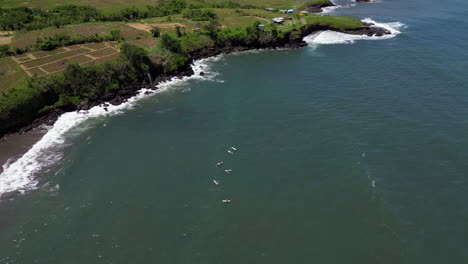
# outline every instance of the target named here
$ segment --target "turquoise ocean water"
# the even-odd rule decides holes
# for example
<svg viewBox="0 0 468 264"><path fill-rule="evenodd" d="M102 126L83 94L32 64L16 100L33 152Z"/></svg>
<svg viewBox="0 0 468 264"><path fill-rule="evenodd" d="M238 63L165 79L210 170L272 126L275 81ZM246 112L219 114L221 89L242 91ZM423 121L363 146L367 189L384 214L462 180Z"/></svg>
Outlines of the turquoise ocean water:
<svg viewBox="0 0 468 264"><path fill-rule="evenodd" d="M309 47L296 50L258 51L213 58L196 64L208 75L164 85L163 91L138 101L139 108L121 110L120 114L79 119L75 116L66 122L71 127L45 151L38 152L10 175L3 173L2 177L18 177L45 162L59 161L41 171L37 188L0 202L0 263L188 263L193 264L272 263L468 263L468 54L466 50L468 22L466 1L383 0L373 4L360 4L333 10L331 15L351 15L397 27L401 33L391 38L379 40L351 40L332 33L311 37ZM233 156L226 151L231 145L238 149ZM214 165L222 159L225 163L218 169ZM231 204L222 203L222 199L232 199ZM228 175L223 169L233 169ZM340 4L352 4L344 0Z"/></svg>

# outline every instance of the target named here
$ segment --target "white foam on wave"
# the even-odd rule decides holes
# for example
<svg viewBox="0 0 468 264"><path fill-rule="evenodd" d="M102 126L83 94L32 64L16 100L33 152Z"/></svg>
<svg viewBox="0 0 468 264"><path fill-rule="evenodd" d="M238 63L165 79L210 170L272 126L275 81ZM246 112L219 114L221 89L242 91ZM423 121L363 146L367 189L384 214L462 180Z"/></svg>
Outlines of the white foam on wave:
<svg viewBox="0 0 468 264"><path fill-rule="evenodd" d="M383 23L379 23L369 18L367 18L362 20L363 22L375 24L373 26L385 28L392 33L387 35L378 37L378 36L357 35L347 34L329 30L309 35L303 39L309 44L351 44L358 40L379 40L392 38L401 33L399 30L404 26L404 24L397 22Z"/></svg>
<svg viewBox="0 0 468 264"><path fill-rule="evenodd" d="M36 174L51 165L56 163L62 159L66 136L67 132L81 124L86 120L102 118L122 113L134 107L137 101L141 99L167 90L172 87L180 85L192 79L209 80L216 81L217 73L211 71L209 62L220 60L223 56L218 56L210 58L196 61L192 65L195 75L179 78L174 78L158 85L159 89L154 93L146 93L149 89L142 88L137 95L131 98L125 103L118 105L108 105L107 110L102 106L96 106L86 111L72 112L68 112L61 115L52 127L50 127L47 133L20 158L14 162L7 161L3 166L3 171L0 175L0 195L16 191L23 193L28 190L36 189L38 182ZM203 76L199 75L202 71L206 74Z"/></svg>
<svg viewBox="0 0 468 264"><path fill-rule="evenodd" d="M336 9L343 8L347 8L356 6L356 4L355 3L351 4L338 5L334 3L335 5L336 6L331 6L322 8L322 12L319 13L322 14L327 14L332 12L336 10Z"/></svg>

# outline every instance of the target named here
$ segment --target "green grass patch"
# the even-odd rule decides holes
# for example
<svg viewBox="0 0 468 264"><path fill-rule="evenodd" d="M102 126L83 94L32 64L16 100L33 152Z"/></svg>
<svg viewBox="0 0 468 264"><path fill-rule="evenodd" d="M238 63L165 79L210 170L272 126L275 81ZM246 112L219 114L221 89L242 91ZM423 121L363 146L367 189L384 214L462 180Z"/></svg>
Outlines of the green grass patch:
<svg viewBox="0 0 468 264"><path fill-rule="evenodd" d="M328 25L334 28L339 29L349 29L360 28L364 27L363 22L360 20L356 18L344 16L337 17L335 16L323 15L325 16L319 15L311 14L309 15L304 17L306 24Z"/></svg>
<svg viewBox="0 0 468 264"><path fill-rule="evenodd" d="M181 40L182 49L187 52L195 50L200 49L214 45L214 41L208 36L199 32L190 32L183 36Z"/></svg>
<svg viewBox="0 0 468 264"><path fill-rule="evenodd" d="M26 76L26 74L18 64L10 57L6 57L4 58L0 58L0 92L4 91L19 84L23 82Z"/></svg>

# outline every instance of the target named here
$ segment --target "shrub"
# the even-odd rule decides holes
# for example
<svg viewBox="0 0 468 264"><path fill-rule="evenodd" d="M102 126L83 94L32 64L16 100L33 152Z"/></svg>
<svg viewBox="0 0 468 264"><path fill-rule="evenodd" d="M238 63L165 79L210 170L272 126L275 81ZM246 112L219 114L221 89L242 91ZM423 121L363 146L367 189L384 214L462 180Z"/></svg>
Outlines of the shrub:
<svg viewBox="0 0 468 264"><path fill-rule="evenodd" d="M176 38L168 34L164 34L162 35L161 36L161 46L166 49L172 52L181 54L182 53L183 53L180 41Z"/></svg>
<svg viewBox="0 0 468 264"><path fill-rule="evenodd" d="M62 46L86 43L92 42L113 41L117 41L124 40L120 33L120 29L116 28L111 30L110 34L106 35L100 35L102 36L97 35L85 36L77 36L71 37L65 33L60 33L44 38L37 38L36 43L34 49L39 50L43 50L47 51L55 49ZM25 51L23 50L17 50L16 53L19 54Z"/></svg>
<svg viewBox="0 0 468 264"><path fill-rule="evenodd" d="M182 37L183 34L181 30L181 26L177 25L175 26L176 30L176 33L177 37L180 37L178 38Z"/></svg>
<svg viewBox="0 0 468 264"><path fill-rule="evenodd" d="M159 27L152 26L151 30L150 31L153 37L159 37L161 35L161 31Z"/></svg>
<svg viewBox="0 0 468 264"><path fill-rule="evenodd" d="M185 18L195 21L208 21L211 19L216 19L217 17L213 10L209 9L186 9L182 11L182 16Z"/></svg>
<svg viewBox="0 0 468 264"><path fill-rule="evenodd" d="M12 53L8 44L3 44L5 45L0 45L0 57L3 57L12 55L14 53Z"/></svg>
<svg viewBox="0 0 468 264"><path fill-rule="evenodd" d="M212 19L214 20L210 20L210 21L205 27L204 25L204 29L211 38L215 40L218 36L217 35L219 30L220 24L218 20Z"/></svg>

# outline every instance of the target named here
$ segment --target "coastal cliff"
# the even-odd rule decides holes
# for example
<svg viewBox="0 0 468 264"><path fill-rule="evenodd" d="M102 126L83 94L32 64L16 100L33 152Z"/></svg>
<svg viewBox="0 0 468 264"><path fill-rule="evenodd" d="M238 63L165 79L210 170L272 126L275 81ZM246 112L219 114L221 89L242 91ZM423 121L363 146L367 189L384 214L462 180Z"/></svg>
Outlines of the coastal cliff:
<svg viewBox="0 0 468 264"><path fill-rule="evenodd" d="M344 17L340 18L330 17L330 22L321 18L320 22L315 21L313 16L305 25L283 32L279 32L274 28L270 30L259 30L258 23L244 29L219 29L215 28L201 33L195 33L198 37L207 39L205 45L194 45L182 49L179 43L195 37L188 34L171 40L174 46L164 47L165 52L171 54L169 59L161 57L159 53L155 54L129 44L125 44L121 47L123 51L119 60L99 67L80 67L76 65L69 67L63 75L57 77L33 79L28 83L29 87L34 93L20 103L0 112L0 138L8 133L23 132L44 124L51 124L65 111L87 110L94 106L109 104L120 104L136 94L143 87L156 89L159 82L178 76L192 75L193 71L190 66L193 60L205 58L217 55L254 49L285 48L297 48L307 46L302 38L317 31L332 30L344 33L373 36L380 36L391 33L387 30L363 23L356 19ZM86 90L82 87L91 87ZM101 79L95 76L103 76Z"/></svg>

